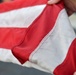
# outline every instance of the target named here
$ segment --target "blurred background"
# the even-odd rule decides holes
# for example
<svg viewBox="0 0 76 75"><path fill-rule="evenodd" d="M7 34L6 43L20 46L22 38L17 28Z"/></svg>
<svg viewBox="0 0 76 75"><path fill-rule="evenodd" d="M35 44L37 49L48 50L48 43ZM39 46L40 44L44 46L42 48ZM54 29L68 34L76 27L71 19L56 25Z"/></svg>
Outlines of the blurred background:
<svg viewBox="0 0 76 75"><path fill-rule="evenodd" d="M20 66L15 64L9 63L0 62L0 75L51 75L53 74L46 73L32 68L28 68ZM74 14L68 18L70 19L70 20L73 27L76 33L76 14Z"/></svg>

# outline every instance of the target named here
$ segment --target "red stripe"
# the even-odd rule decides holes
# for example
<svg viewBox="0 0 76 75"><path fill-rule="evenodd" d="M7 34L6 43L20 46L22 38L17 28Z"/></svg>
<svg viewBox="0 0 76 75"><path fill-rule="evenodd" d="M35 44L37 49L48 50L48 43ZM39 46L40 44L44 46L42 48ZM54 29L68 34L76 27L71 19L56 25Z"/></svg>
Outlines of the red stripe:
<svg viewBox="0 0 76 75"><path fill-rule="evenodd" d="M28 60L29 60L29 58L30 54L34 51L41 41L52 29L54 25L58 15L61 10L62 8L63 10L63 8L62 4L57 5L47 6L43 13L39 16L29 28L24 40L23 41L21 44L13 48L13 53L20 62L23 63Z"/></svg>
<svg viewBox="0 0 76 75"><path fill-rule="evenodd" d="M76 38L71 45L69 49L68 53L63 63L61 64L55 69L54 74L57 75L73 75L76 70Z"/></svg>
<svg viewBox="0 0 76 75"><path fill-rule="evenodd" d="M25 28L0 28L0 48L6 48L10 49L17 45L23 40L25 35L27 31L27 29Z"/></svg>
<svg viewBox="0 0 76 75"><path fill-rule="evenodd" d="M31 0L33 1L29 0L16 0L18 1L13 1L6 3L1 3L0 6L0 13L9 11L22 8L36 5L46 4L47 2L47 0Z"/></svg>

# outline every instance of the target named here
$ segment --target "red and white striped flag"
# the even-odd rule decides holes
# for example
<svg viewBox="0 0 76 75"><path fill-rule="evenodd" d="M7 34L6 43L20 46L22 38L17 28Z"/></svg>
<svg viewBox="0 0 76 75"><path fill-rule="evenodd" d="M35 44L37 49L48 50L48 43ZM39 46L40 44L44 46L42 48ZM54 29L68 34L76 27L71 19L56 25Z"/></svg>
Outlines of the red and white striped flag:
<svg viewBox="0 0 76 75"><path fill-rule="evenodd" d="M52 73L56 75L73 75L74 71L76 71L76 36L72 28L65 10L62 2L58 3L60 4L52 5L47 5L47 0L17 0L15 1L14 1L6 3L1 3L0 6L0 59L1 61L17 63L18 64L22 63L25 67L25 62L28 61L31 63L30 67L34 67L47 72Z"/></svg>

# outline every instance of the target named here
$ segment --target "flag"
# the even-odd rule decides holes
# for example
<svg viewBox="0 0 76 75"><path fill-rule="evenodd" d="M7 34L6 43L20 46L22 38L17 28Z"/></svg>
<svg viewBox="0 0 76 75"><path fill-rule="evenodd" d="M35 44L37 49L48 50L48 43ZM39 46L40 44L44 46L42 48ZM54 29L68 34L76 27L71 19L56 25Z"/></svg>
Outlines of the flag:
<svg viewBox="0 0 76 75"><path fill-rule="evenodd" d="M58 3L60 4L49 5L47 4L47 0L17 0L15 1L14 1L6 3L1 3L0 6L0 60L6 62L10 62L19 64L21 63L24 67L25 65L25 64L28 60L31 64L30 63L30 67L34 67L44 71L47 72L57 75L73 75L73 74L76 70L76 36L74 31L69 21L67 14L65 10L62 2Z"/></svg>

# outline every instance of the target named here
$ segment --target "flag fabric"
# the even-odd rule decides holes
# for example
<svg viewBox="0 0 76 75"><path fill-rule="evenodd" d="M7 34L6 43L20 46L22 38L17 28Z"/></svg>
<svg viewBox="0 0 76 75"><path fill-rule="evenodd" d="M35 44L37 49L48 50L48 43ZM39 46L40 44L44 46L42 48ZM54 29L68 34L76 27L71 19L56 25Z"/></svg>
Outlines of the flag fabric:
<svg viewBox="0 0 76 75"><path fill-rule="evenodd" d="M25 64L28 60L31 64L30 63L30 67L34 67L44 71L47 72L57 75L73 75L73 74L76 70L76 36L74 31L69 21L67 14L65 10L62 2L58 3L60 4L49 5L47 4L47 0L18 0L14 1L5 3L1 3L0 6L0 60L6 62L11 62L19 64L22 63L24 67L25 65Z"/></svg>

